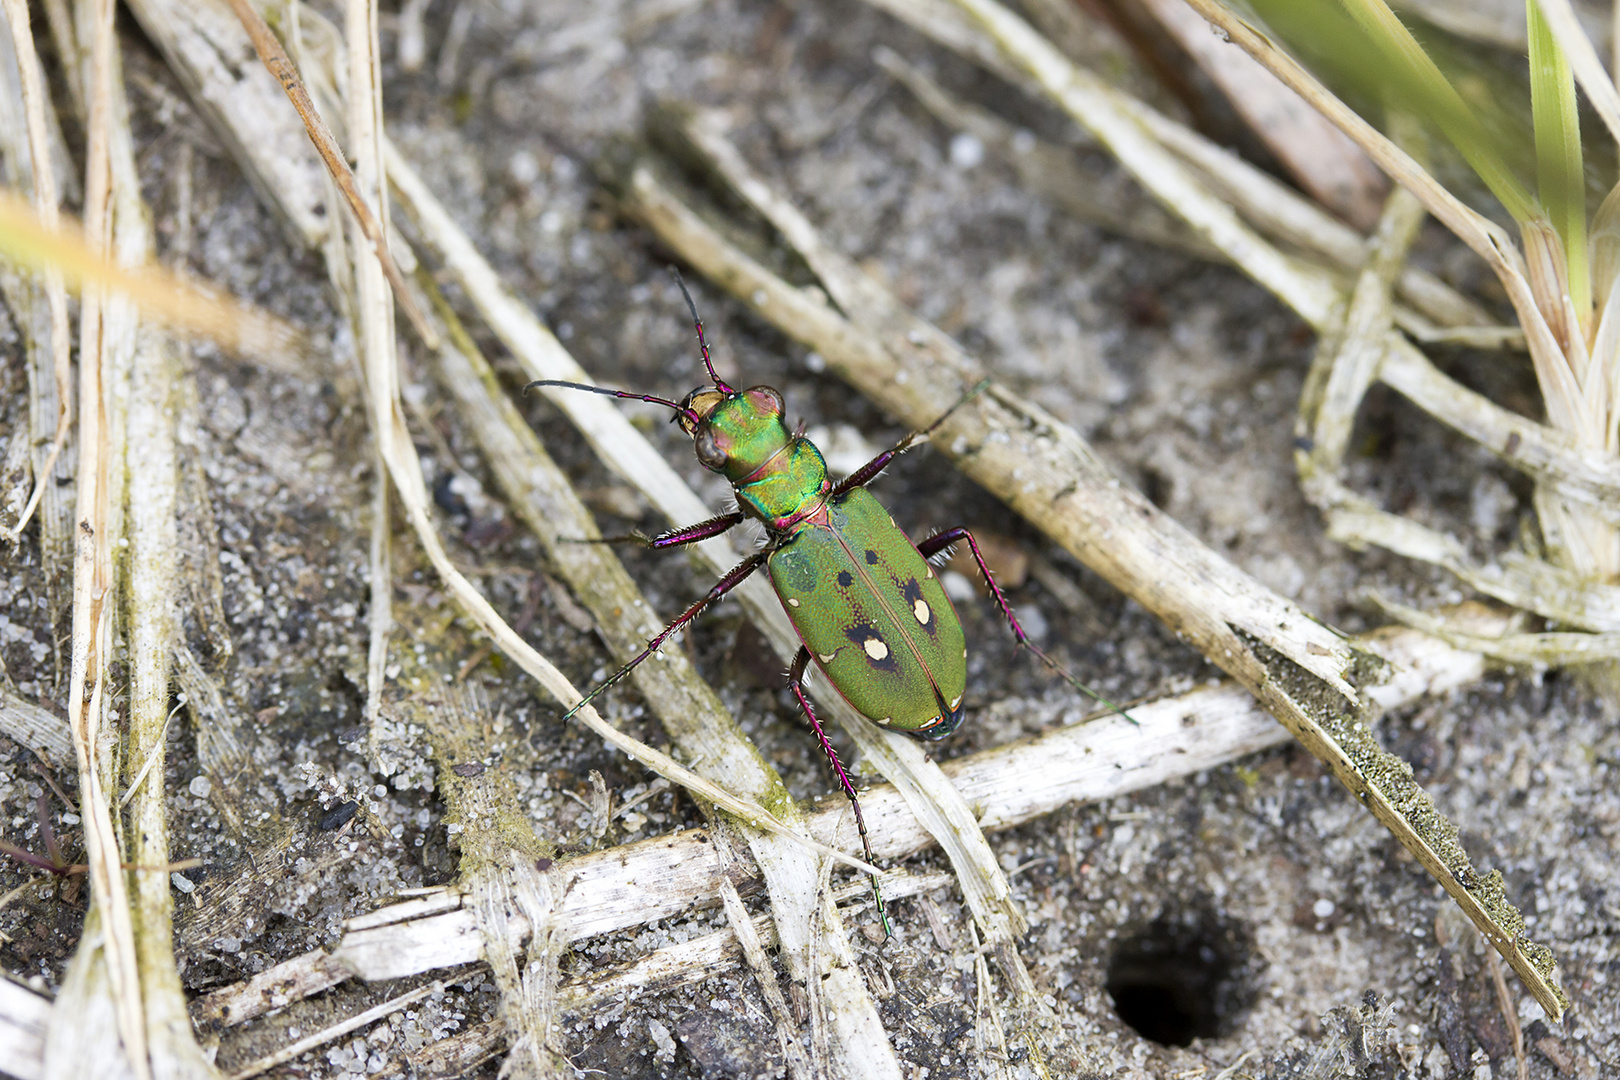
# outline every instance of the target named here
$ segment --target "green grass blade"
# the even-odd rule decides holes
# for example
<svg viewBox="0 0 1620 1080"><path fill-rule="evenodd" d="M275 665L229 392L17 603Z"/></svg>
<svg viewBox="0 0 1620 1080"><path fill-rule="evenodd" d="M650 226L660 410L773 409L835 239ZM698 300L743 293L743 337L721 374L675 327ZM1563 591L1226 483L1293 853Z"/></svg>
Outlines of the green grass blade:
<svg viewBox="0 0 1620 1080"><path fill-rule="evenodd" d="M1538 202L1512 172L1478 119L1410 32L1383 0L1343 0L1344 6L1390 64L1398 69L1400 87L1416 92L1414 111L1435 122L1516 221L1522 222L1540 216Z"/></svg>
<svg viewBox="0 0 1620 1080"><path fill-rule="evenodd" d="M1578 317L1585 323L1590 321L1592 298L1586 227L1585 182L1574 81L1569 63L1555 39L1538 3L1533 0L1526 5L1529 43L1530 80L1540 196L1552 224L1565 248L1569 293Z"/></svg>
<svg viewBox="0 0 1620 1080"><path fill-rule="evenodd" d="M1543 217L1537 198L1513 171L1508 150L1487 129L1422 46L1382 0L1250 0L1257 13L1285 39L1307 51L1368 98L1418 116L1436 125L1517 222Z"/></svg>

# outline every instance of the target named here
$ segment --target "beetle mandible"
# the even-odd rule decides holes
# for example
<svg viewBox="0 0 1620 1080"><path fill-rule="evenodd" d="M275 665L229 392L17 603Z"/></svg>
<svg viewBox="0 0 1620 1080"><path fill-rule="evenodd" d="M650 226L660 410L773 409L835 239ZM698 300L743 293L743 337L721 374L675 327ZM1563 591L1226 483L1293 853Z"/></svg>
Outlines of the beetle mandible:
<svg viewBox="0 0 1620 1080"><path fill-rule="evenodd" d="M928 560L965 541L1016 640L1077 687L1114 710L1120 710L1076 680L1027 637L967 528L955 526L914 545L867 488L895 457L929 434L990 383L984 379L924 430L913 432L839 482L832 482L818 447L785 424L783 395L771 386L734 389L717 376L698 311L678 272L671 269L692 317L710 386L696 388L679 401L559 380L536 380L523 389L557 386L665 406L692 441L699 462L731 483L738 508L702 522L647 537L640 534L605 538L603 542L636 542L653 549L675 548L719 535L752 518L764 526L766 541L647 643L644 649L592 690L568 713L568 717L618 682L703 611L764 566L801 643L789 672L789 685L853 809L866 860L874 861L857 793L805 692L804 681L812 661L851 706L878 725L934 741L952 735L963 721L967 650L959 618ZM872 882L877 911L886 935L890 927L876 879Z"/></svg>

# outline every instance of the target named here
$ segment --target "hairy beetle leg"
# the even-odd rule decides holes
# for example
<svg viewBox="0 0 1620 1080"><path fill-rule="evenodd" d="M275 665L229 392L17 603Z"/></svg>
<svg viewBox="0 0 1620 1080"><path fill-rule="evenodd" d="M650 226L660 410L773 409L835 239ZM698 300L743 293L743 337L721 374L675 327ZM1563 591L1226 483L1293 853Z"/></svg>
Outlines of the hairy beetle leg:
<svg viewBox="0 0 1620 1080"><path fill-rule="evenodd" d="M729 572L705 594L649 641L643 650L587 694L564 715L565 721L622 679L660 648L669 637L696 618L702 611L738 586L764 564L773 549L767 547L746 558Z"/></svg>
<svg viewBox="0 0 1620 1080"><path fill-rule="evenodd" d="M801 646L790 669L789 684L819 743L852 807L865 858L868 863L875 862L857 793L835 749L827 737L804 690L804 679L811 656L808 648ZM877 913L886 939L892 936L892 928L889 922L885 905L875 875L870 879Z"/></svg>
<svg viewBox="0 0 1620 1080"><path fill-rule="evenodd" d="M909 433L890 449L879 454L855 472L846 477L834 487L831 497L835 498L854 488L865 486L877 477L893 459L903 453L919 440L929 436L954 413L989 387L991 380L987 378L977 383L925 429Z"/></svg>
<svg viewBox="0 0 1620 1080"><path fill-rule="evenodd" d="M1076 678L1030 640L990 570L971 532L964 527L954 527L928 538L917 545L918 551L927 559L939 554L958 542L967 541L974 559L996 603L1009 624L1019 646L1027 648L1045 664L1081 692L1133 724L1140 724L1119 706Z"/></svg>

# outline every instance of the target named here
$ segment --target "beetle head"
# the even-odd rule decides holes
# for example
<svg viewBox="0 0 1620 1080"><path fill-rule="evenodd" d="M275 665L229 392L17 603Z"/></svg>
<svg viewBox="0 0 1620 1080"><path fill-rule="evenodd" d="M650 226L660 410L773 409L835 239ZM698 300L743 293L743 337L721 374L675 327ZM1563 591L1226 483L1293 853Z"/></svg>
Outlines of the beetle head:
<svg viewBox="0 0 1620 1080"><path fill-rule="evenodd" d="M699 461L707 468L741 477L750 474L777 453L790 440L782 419L784 405L780 393L770 386L758 386L725 394L713 388L698 388L684 398L673 419L694 439L694 448Z"/></svg>

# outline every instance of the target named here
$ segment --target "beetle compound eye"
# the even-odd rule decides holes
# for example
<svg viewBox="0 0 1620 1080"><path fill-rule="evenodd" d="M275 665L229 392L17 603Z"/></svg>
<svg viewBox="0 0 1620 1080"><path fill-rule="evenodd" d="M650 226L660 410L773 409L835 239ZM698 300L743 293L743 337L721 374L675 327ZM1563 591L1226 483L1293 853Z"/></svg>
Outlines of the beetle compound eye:
<svg viewBox="0 0 1620 1080"><path fill-rule="evenodd" d="M715 434L711 428L705 427L696 434L694 442L695 452L701 464L712 470L722 470L726 463L728 455L721 447Z"/></svg>
<svg viewBox="0 0 1620 1080"><path fill-rule="evenodd" d="M768 386L758 386L748 390L746 394L750 401L761 413L765 413L775 416L779 416L785 411L785 404L782 395L776 388Z"/></svg>

